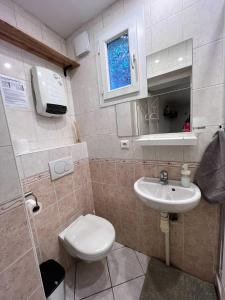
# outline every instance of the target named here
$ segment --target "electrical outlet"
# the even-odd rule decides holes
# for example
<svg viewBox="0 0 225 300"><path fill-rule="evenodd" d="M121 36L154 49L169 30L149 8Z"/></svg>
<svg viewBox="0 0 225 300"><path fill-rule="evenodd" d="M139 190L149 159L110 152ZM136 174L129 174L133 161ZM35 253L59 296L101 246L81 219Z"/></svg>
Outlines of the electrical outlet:
<svg viewBox="0 0 225 300"><path fill-rule="evenodd" d="M120 144L121 149L129 149L129 140L122 140L121 139Z"/></svg>

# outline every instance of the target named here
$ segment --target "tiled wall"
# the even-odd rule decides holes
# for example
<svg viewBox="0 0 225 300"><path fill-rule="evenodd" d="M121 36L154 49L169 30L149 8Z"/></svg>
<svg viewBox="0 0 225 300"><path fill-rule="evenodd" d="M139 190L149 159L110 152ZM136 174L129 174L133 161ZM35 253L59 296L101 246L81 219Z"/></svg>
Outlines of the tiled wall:
<svg viewBox="0 0 225 300"><path fill-rule="evenodd" d="M137 198L134 192L133 187L134 181L143 176L158 177L160 170L165 169L169 172L171 179L179 179L181 166L181 163L170 163L151 161L115 160L93 159L90 162L94 201L96 214L106 218L114 224L116 231L118 241L130 247L148 255L165 260L165 254L164 235L160 230L160 214L156 211L141 203ZM204 280L214 282L217 267L217 263L219 228L219 205L211 205L202 199L199 206L193 210L187 213L178 215L178 221L174 222L170 221L170 239L171 263L179 268ZM192 174L194 174L196 168L196 164L191 165Z"/></svg>
<svg viewBox="0 0 225 300"><path fill-rule="evenodd" d="M97 214L103 215L112 221L116 228L118 237L122 242L143 252L163 258L163 237L159 229L159 214L139 204L133 194L133 180L144 174L158 177L161 169L168 167L168 163L172 163L169 168L169 179L180 179L180 170L182 163L188 162L192 165L199 162L205 148L212 139L214 132L218 130L218 125L225 123L224 90L225 74L224 70L225 62L224 50L225 36L225 17L224 0L178 0L174 1L152 0L119 0L100 15L84 25L67 40L68 53L72 58L74 54L72 41L75 36L84 30L88 31L91 47L90 53L80 59L81 66L72 74L71 81L76 118L79 122L82 139L87 141L89 155L97 161L91 163L93 187L95 206ZM205 125L206 129L199 133L197 146L142 147L134 143L136 138L127 138L131 144L129 150L120 150L120 140L117 136L116 119L114 106L99 108L99 95L96 64L96 36L105 28L114 24L140 6L144 6L145 14L145 28L146 54L148 55L188 39L193 38L193 87L192 96L193 126ZM210 205L203 200L200 205L191 212L180 216L177 223L171 223L171 248L172 262L181 268L203 279L213 281L215 273L217 258L219 207ZM143 160L151 163L143 164Z"/></svg>
<svg viewBox="0 0 225 300"><path fill-rule="evenodd" d="M1 97L0 98L0 136L1 134L0 148L0 233L1 240L0 247L0 299L45 299L40 276L38 264L29 222L25 208L20 181L12 146L7 125L4 109Z"/></svg>
<svg viewBox="0 0 225 300"><path fill-rule="evenodd" d="M67 269L72 265L72 259L67 253L59 239L58 234L81 214L93 213L94 208L90 175L89 164L87 153L86 143L82 143L71 146L63 147L55 149L17 156L20 166L20 173L23 177L23 186L24 192L31 191L37 196L38 200L42 205L42 209L40 213L34 216L29 214L36 250L38 255L39 263L51 258L56 260L60 263ZM48 161L72 155L74 162L74 173L68 175L54 181L51 181L50 175L48 169ZM35 167L37 154L39 157L39 163ZM46 158L41 160L42 157Z"/></svg>
<svg viewBox="0 0 225 300"><path fill-rule="evenodd" d="M38 268L38 264L50 258L57 259L66 269L71 265L72 259L64 249L58 238L58 234L77 217L84 213L93 212L93 201L87 150L86 143L73 145L73 135L71 123L74 119L74 111L70 79L63 76L61 69L50 63L0 40L0 74L11 76L25 81L29 106L29 108L5 107L12 142L17 139L28 139L30 152L22 155L17 155L15 160L7 125L2 101L0 101L0 132L1 136L0 147L0 159L1 163L0 178L1 203L20 197L23 202L20 180L21 178L24 191L33 191L43 206L42 210L37 216L26 215L23 203L16 207L12 206L11 210L6 212L0 216L1 230L1 242L0 253L3 258L0 273L0 299L43 299L43 294ZM33 65L44 66L60 73L63 77L68 103L68 112L66 116L58 118L48 118L37 115L34 106L34 96L32 91L30 70ZM11 0L0 0L0 18L22 30L60 52L66 54L65 41L34 17L29 14ZM48 162L66 156L72 156L75 167L74 173L52 182L48 169ZM5 68L5 63L12 67Z"/></svg>
<svg viewBox="0 0 225 300"><path fill-rule="evenodd" d="M25 51L11 45L1 40L0 43L0 74L11 76L25 81L27 90L27 95L29 104L28 108L11 107L7 106L6 111L11 134L13 142L16 139L27 139L31 151L52 147L56 147L73 143L73 135L71 123L74 119L74 112L71 88L69 77L65 78L61 69L54 65ZM61 74L63 78L66 91L68 106L68 111L67 115L59 118L48 118L37 115L35 111L34 102L34 97L31 86L31 77L30 70L33 65L37 65L47 67ZM29 34L39 40L56 50L66 55L65 41L34 17L29 14L11 0L0 0L0 18L6 21ZM4 63L10 64L10 68L5 67Z"/></svg>
<svg viewBox="0 0 225 300"><path fill-rule="evenodd" d="M115 3L112 7L77 31L67 42L69 54L73 57L72 39L79 31L88 30L91 43L91 53L81 59L81 67L73 72L71 80L74 103L71 95L69 78L65 80L69 104L69 117L73 119L73 104L80 126L82 138L87 141L89 154L96 160L91 161L91 174L96 212L112 221L116 228L118 239L129 246L147 254L164 258L164 245L163 236L159 229L159 214L152 210L142 206L133 193L133 181L142 175L157 176L161 168L169 168L169 178L179 178L181 162L198 162L205 147L217 129L217 124L224 124L224 68L224 15L224 1L183 0L171 1L155 0L123 0ZM100 109L95 58L95 35L102 29L117 19L126 15L137 6L144 4L145 10L147 55L192 37L194 48L193 77L193 112L196 117L205 117L206 131L200 135L197 147L138 147L130 137L130 150L121 150L116 130L115 107ZM37 151L17 157L17 164L25 190L32 189L37 193L44 206L42 212L34 218L30 218L36 248L40 262L53 256L67 268L70 263L70 258L58 242L58 233L72 220L81 213L92 211L93 206L88 166L86 145L82 144L78 151L71 146L44 151ZM32 151L72 143L72 133L69 118L51 119L43 118L35 114L29 72L32 65L37 64L56 69L53 65L4 42L0 41L0 73L25 80L27 84L30 106L28 110L6 109L12 138L27 138ZM0 217L2 241L0 250L3 254L5 265L1 266L0 276L0 298L26 298L41 299L40 278L33 258L35 254L29 234L27 219L22 205L3 212ZM202 201L200 205L191 212L180 216L177 223L171 223L171 259L175 265L203 279L212 281L215 273L218 236L218 220L219 208ZM65 53L65 42L33 17L29 15L14 3L8 0L0 0L0 17L46 43L57 50ZM0 148L0 159L1 163L0 176L1 203L21 196L20 186L4 114L0 119L0 131L1 135ZM53 182L49 180L47 162L67 155L72 154L75 164L75 173ZM12 67L9 71L3 66L5 62L11 63ZM0 102L0 114L3 110L3 106ZM13 289L9 284L15 282ZM24 280L30 284L24 285ZM142 160L149 162L143 164Z"/></svg>
<svg viewBox="0 0 225 300"><path fill-rule="evenodd" d="M172 161L198 162L201 158L202 153L220 124L225 124L224 87L225 78L224 73L225 60L224 51L225 33L224 0L213 1L209 0L178 0L174 1L154 0L120 0L93 20L85 24L70 37L67 41L68 52L70 56L74 56L73 39L76 35L84 30L88 30L91 46L91 50L88 55L80 59L81 66L75 71L71 79L71 83L74 100L76 118L80 124L82 137L88 144L88 150L91 157L103 158L136 159ZM192 105L193 111L194 126L206 125L204 132L200 133L197 146L179 147L150 147L144 148L134 143L134 138L130 138L130 150L120 150L120 140L117 136L115 107L99 108L99 95L96 65L96 36L104 29L124 17L129 16L130 12L141 6L145 8L145 26L146 54L148 55L188 39L193 38L193 101Z"/></svg>

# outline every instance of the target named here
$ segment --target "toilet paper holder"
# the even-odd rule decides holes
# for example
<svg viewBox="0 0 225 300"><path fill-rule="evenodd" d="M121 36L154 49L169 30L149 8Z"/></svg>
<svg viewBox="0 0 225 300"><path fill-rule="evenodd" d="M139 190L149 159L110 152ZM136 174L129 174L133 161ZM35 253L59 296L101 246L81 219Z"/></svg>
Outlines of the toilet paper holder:
<svg viewBox="0 0 225 300"><path fill-rule="evenodd" d="M36 203L32 210L34 214L35 213L40 209L40 207L38 203L36 195L31 191L30 191L24 194L25 199L26 198L30 196L34 196L33 197Z"/></svg>

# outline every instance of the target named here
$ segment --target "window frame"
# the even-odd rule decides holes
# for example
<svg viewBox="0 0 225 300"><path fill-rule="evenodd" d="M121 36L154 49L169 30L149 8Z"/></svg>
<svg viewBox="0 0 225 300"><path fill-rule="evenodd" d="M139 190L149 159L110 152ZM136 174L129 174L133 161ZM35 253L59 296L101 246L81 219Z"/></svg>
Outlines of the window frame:
<svg viewBox="0 0 225 300"><path fill-rule="evenodd" d="M144 9L141 7L134 10L124 17L120 17L99 32L95 37L96 49L96 59L98 82L100 105L100 107L104 107L135 100L145 98L148 96L146 64L145 37ZM136 82L132 81L133 85L120 88L112 91L108 91L108 77L108 73L106 61L107 55L105 41L109 41L121 35L121 33L126 32L130 27L130 32L128 30L129 37L129 42L134 43L135 47L133 49L132 43L129 47L130 55L135 54L135 72Z"/></svg>
<svg viewBox="0 0 225 300"><path fill-rule="evenodd" d="M102 75L101 77L102 83L102 96L104 101L109 99L114 98L136 92L139 90L139 85L137 69L137 63L138 65L137 56L137 41L136 22L126 21L119 25L106 32L100 37L99 42L99 53L100 67ZM130 57L130 66L131 84L117 89L111 90L110 89L109 68L108 59L107 44L121 36L124 32L128 32L129 51Z"/></svg>

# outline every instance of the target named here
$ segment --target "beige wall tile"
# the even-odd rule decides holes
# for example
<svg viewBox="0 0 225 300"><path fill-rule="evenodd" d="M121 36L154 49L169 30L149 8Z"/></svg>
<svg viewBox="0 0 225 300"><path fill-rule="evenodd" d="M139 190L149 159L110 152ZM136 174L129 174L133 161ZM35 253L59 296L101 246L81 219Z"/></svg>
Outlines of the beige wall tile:
<svg viewBox="0 0 225 300"><path fill-rule="evenodd" d="M29 233L28 225L25 212L24 206L20 204L20 206L13 209L5 213L0 215L0 234L1 238L0 249L1 256L0 265L0 272L1 272L12 263L30 249L32 246Z"/></svg>
<svg viewBox="0 0 225 300"><path fill-rule="evenodd" d="M107 161L104 161L102 162L101 163L102 182L104 183L113 184L116 184L117 180L116 173L116 163L114 162Z"/></svg>
<svg viewBox="0 0 225 300"><path fill-rule="evenodd" d="M46 299L45 296L42 286L41 286L39 287L38 287L36 291L30 296L28 300L44 300Z"/></svg>
<svg viewBox="0 0 225 300"><path fill-rule="evenodd" d="M210 210L209 205L202 200L197 208L188 213L184 214L184 270L204 280L213 282L215 274L213 265L214 263L214 249L211 240L208 221L208 214Z"/></svg>
<svg viewBox="0 0 225 300"><path fill-rule="evenodd" d="M71 174L67 175L54 181L54 185L56 194L57 200L59 200L63 198L69 194L73 191L73 176L74 175Z"/></svg>
<svg viewBox="0 0 225 300"><path fill-rule="evenodd" d="M73 178L74 188L77 189L81 188L84 185L85 181L86 176L85 178L85 176L89 174L85 174L85 171L87 171L83 165L79 164L77 165L75 165L73 176Z"/></svg>
<svg viewBox="0 0 225 300"><path fill-rule="evenodd" d="M39 215L35 216L35 226L37 231L40 248L40 252L42 261L44 261L51 258L63 263L64 264L66 260L66 258L61 257L61 247L59 243L58 235L60 231L60 218L57 204L53 204L42 211Z"/></svg>
<svg viewBox="0 0 225 300"><path fill-rule="evenodd" d="M21 185L20 184L19 177L16 164L14 155L13 150L11 146L6 146L4 147L0 147L0 166L1 164L0 173L0 188L1 192L0 199L0 203L15 199L16 198L22 195Z"/></svg>
<svg viewBox="0 0 225 300"><path fill-rule="evenodd" d="M153 178L158 176L157 168L157 164L148 164L140 162L135 164L135 180L136 180L142 177L153 177Z"/></svg>
<svg viewBox="0 0 225 300"><path fill-rule="evenodd" d="M90 169L92 181L98 182L102 182L102 178L101 165L100 161L92 160L90 160Z"/></svg>
<svg viewBox="0 0 225 300"><path fill-rule="evenodd" d="M106 208L108 211L118 209L120 208L117 196L117 189L116 191L117 186L116 185L104 184L103 185L103 197L105 202ZM119 219L119 215L118 213L118 217Z"/></svg>
<svg viewBox="0 0 225 300"><path fill-rule="evenodd" d="M138 236L139 236L138 245L138 249L136 249L140 251L144 254L149 255L147 256L157 257L159 258L160 249L158 235L159 235L159 231L160 230L156 231L150 227L145 227L141 226L139 229Z"/></svg>
<svg viewBox="0 0 225 300"><path fill-rule="evenodd" d="M93 181L92 184L93 197L94 201L95 210L97 215L100 215L106 211L106 203L104 199L103 192L103 184L96 182Z"/></svg>
<svg viewBox="0 0 225 300"><path fill-rule="evenodd" d="M27 185L27 188L28 190L33 192L37 198L40 203L41 201L42 207L42 209L44 209L50 205L51 205L56 202L56 199L54 191L54 187L53 182L49 179L51 178L43 178L43 179L33 182L32 183Z"/></svg>
<svg viewBox="0 0 225 300"><path fill-rule="evenodd" d="M178 221L172 222L170 222L170 255L171 263L175 266L179 268L183 269L183 265L184 243L184 219L182 214L179 214L178 217Z"/></svg>
<svg viewBox="0 0 225 300"><path fill-rule="evenodd" d="M123 234L123 230L124 230L131 233L130 234L131 236L132 232L136 232L137 233L139 225L139 215L137 211L121 210L120 213L122 232ZM135 243L137 246L137 239Z"/></svg>
<svg viewBox="0 0 225 300"><path fill-rule="evenodd" d="M182 164L178 165L174 165L169 163L165 164L161 163L157 166L157 176L159 179L160 173L162 170L166 170L168 173L169 179L174 180L180 180L181 176L181 172Z"/></svg>
<svg viewBox="0 0 225 300"><path fill-rule="evenodd" d="M33 250L31 250L24 255L24 256L20 258L13 264L7 269L4 272L0 273L0 299L16 299L20 300L27 299L40 284L40 278L38 274L38 270L36 266L34 257Z"/></svg>
<svg viewBox="0 0 225 300"><path fill-rule="evenodd" d="M134 182L134 173L135 167L134 163L118 162L116 164L116 171L117 181L119 185L129 186L133 186Z"/></svg>
<svg viewBox="0 0 225 300"><path fill-rule="evenodd" d="M124 210L132 212L136 212L138 207L137 198L137 197L132 187L122 186L117 186L113 188L115 188L116 192L115 202L118 203L118 208L119 206L122 211Z"/></svg>
<svg viewBox="0 0 225 300"><path fill-rule="evenodd" d="M52 232L56 232L58 229L60 225L60 218L57 204L53 204L45 209L39 214L35 216L34 220L40 243L41 245L41 238L42 240L46 237L48 237L52 235Z"/></svg>
<svg viewBox="0 0 225 300"><path fill-rule="evenodd" d="M78 212L78 205L75 193L72 192L59 201L58 202L59 212L61 219L61 224L65 224L67 221L69 219L76 213Z"/></svg>

